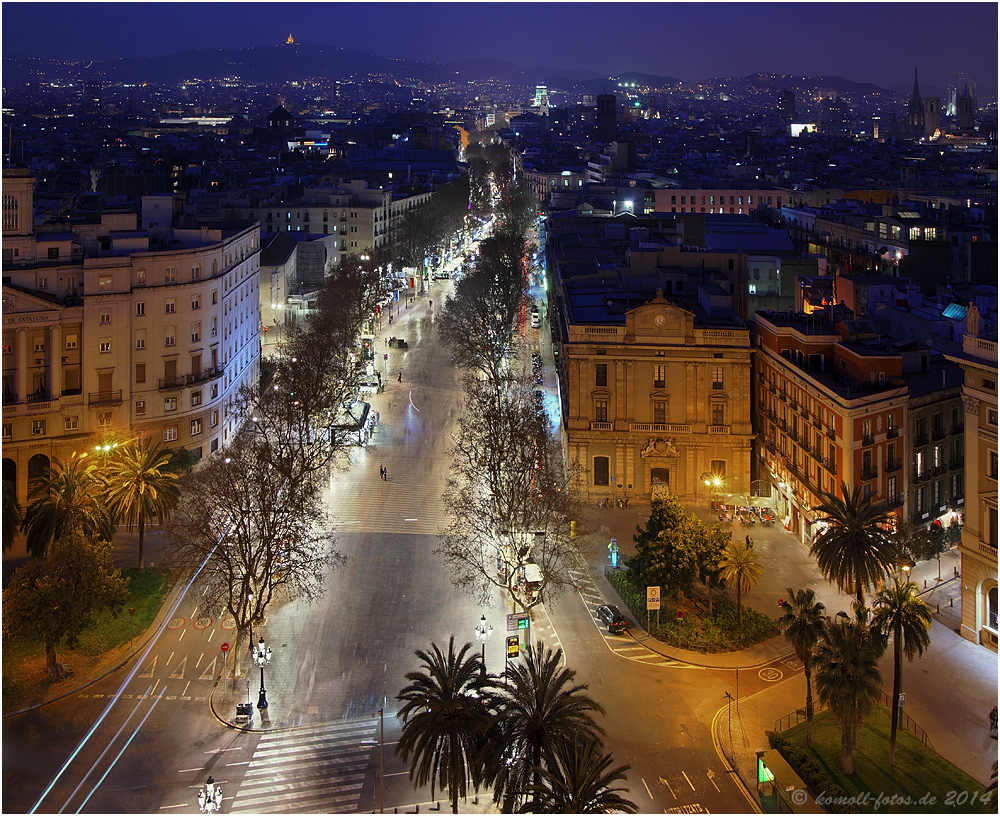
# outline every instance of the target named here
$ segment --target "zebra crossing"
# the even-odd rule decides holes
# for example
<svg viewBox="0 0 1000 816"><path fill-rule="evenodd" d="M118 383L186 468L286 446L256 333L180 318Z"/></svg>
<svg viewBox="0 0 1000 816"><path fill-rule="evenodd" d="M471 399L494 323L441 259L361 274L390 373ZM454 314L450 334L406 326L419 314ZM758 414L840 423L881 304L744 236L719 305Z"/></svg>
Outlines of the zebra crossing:
<svg viewBox="0 0 1000 816"><path fill-rule="evenodd" d="M373 750L377 748L377 722L373 720L328 723L264 734L259 741L230 809L232 813L289 812L354 812L358 810L367 771Z"/></svg>

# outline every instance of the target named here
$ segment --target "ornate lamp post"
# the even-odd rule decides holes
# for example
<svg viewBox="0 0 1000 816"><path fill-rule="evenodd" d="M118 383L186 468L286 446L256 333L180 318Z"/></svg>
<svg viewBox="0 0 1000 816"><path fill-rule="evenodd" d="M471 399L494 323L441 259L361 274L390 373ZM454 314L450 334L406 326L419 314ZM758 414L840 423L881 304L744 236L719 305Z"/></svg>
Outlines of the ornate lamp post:
<svg viewBox="0 0 1000 816"><path fill-rule="evenodd" d="M199 789L197 797L199 808L202 813L217 813L221 808L223 797L223 792L222 788L216 785L212 776L209 776L204 787Z"/></svg>
<svg viewBox="0 0 1000 816"><path fill-rule="evenodd" d="M252 656L254 664L260 667L261 673L261 684L257 706L258 709L262 710L268 707L264 682L264 666L270 663L272 656L272 652L270 648L265 646L265 642L262 636L253 651Z"/></svg>
<svg viewBox="0 0 1000 816"><path fill-rule="evenodd" d="M485 671L485 643L491 638L493 631L493 626L488 623L484 613L475 629L476 637L482 644L482 659Z"/></svg>

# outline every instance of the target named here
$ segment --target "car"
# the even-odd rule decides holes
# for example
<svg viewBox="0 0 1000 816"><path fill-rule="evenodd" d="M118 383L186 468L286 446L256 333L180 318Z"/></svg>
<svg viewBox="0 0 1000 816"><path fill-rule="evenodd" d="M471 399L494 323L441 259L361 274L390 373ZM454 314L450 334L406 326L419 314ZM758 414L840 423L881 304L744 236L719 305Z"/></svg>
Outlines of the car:
<svg viewBox="0 0 1000 816"><path fill-rule="evenodd" d="M596 613L598 617L607 627L609 633L615 634L624 632L627 628L627 621L625 617L615 605L602 605L597 607Z"/></svg>
<svg viewBox="0 0 1000 816"><path fill-rule="evenodd" d="M395 337L391 337L388 344L390 348L401 349L407 349L408 345L405 339Z"/></svg>

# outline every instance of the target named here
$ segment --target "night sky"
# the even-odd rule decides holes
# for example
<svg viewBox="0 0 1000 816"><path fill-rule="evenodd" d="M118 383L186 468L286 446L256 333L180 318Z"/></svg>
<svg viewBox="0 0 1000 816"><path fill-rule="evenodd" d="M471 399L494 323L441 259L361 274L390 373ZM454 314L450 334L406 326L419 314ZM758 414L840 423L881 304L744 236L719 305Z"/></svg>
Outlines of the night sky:
<svg viewBox="0 0 1000 816"><path fill-rule="evenodd" d="M239 48L280 43L291 33L299 43L336 45L390 57L445 63L471 57L501 59L527 68L588 69L608 76L631 70L695 81L720 76L743 76L757 71L809 75L831 74L888 88L911 85L914 67L920 71L921 86L942 88L958 81L959 75L978 80L980 96L996 94L998 69L997 2L929 2L641 3L571 2L541 3L386 3L296 2L118 3L31 3L3 1L2 8L3 53L78 59L167 54L198 48Z"/></svg>

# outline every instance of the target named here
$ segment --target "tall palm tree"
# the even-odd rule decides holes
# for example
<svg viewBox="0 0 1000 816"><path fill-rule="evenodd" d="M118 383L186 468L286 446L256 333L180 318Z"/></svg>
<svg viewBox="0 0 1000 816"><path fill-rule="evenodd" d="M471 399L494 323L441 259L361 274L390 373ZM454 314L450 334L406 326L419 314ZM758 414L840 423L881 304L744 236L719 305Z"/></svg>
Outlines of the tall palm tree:
<svg viewBox="0 0 1000 816"><path fill-rule="evenodd" d="M3 551L9 549L12 545L14 536L23 519L21 509L17 499L16 484L13 480L3 479L2 538Z"/></svg>
<svg viewBox="0 0 1000 816"><path fill-rule="evenodd" d="M721 578L727 582L735 585L737 593L738 611L738 621L742 628L742 597L744 592L749 593L750 589L758 585L762 574L762 568L755 551L744 542L730 540L723 551L719 564Z"/></svg>
<svg viewBox="0 0 1000 816"><path fill-rule="evenodd" d="M639 810L636 804L621 794L628 789L613 783L626 780L629 764L610 769L612 754L602 754L603 746L599 739L575 737L560 741L553 750L554 767L540 769L541 783L537 789L529 787L528 792L533 796L534 804L526 806L534 813L635 813Z"/></svg>
<svg viewBox="0 0 1000 816"><path fill-rule="evenodd" d="M880 700L882 676L877 665L884 648L884 643L876 631L869 626L867 609L860 603L854 602L854 619L842 611L833 619L828 619L823 628L815 659L817 673L816 682L819 698L830 710L841 725L841 750L840 771L845 774L853 774L853 748L857 730Z"/></svg>
<svg viewBox="0 0 1000 816"><path fill-rule="evenodd" d="M141 572L144 565L144 531L147 520L155 514L162 523L176 506L180 497L177 473L167 469L172 457L170 452L162 449L149 438L138 440L119 448L115 456L109 460L105 473L107 481L107 502L115 520L126 522L129 533L137 524L138 528L138 567Z"/></svg>
<svg viewBox="0 0 1000 816"><path fill-rule="evenodd" d="M605 712L601 705L585 694L588 686L574 683L575 671L560 667L563 657L562 649L545 649L540 640L535 646L526 648L523 662L509 664L503 678L492 697L490 706L496 716L485 741L483 762L486 782L494 787L494 802L502 805L503 812L513 812L521 803L529 785L540 788L542 769L553 769L556 761L553 752L561 742L572 738L599 739L604 730L594 721L592 714Z"/></svg>
<svg viewBox="0 0 1000 816"><path fill-rule="evenodd" d="M87 464L85 453L78 456L74 454L65 464L54 457L48 473L31 491L22 526L26 534L27 552L34 557L44 557L54 540L61 539L77 529L88 538L110 541L114 533L114 519L103 498L104 484L94 463Z"/></svg>
<svg viewBox="0 0 1000 816"><path fill-rule="evenodd" d="M893 514L886 506L872 504L872 490L856 485L850 492L846 483L841 482L842 499L832 494L827 494L823 503L815 508L829 527L811 543L810 549L823 573L845 593L853 593L859 602L864 603L864 590L866 585L880 586L893 565L897 550L888 531Z"/></svg>
<svg viewBox="0 0 1000 816"><path fill-rule="evenodd" d="M779 605L783 613L778 622L787 641L792 645L796 655L803 665L806 682L806 715L807 719L806 746L811 749L811 723L813 715L813 705L811 681L812 664L814 652L824 620L825 605L817 601L813 589L795 591L788 587L787 592L791 600L780 600Z"/></svg>
<svg viewBox="0 0 1000 816"><path fill-rule="evenodd" d="M397 696L404 704L397 715L404 722L396 752L405 762L413 755L409 776L419 787L430 781L432 798L436 784L450 792L453 813L458 813L459 798L466 798L469 782L478 788L481 777L477 763L483 733L489 717L485 702L492 679L484 672L481 657L473 651L470 655L471 644L466 643L456 655L454 635L449 640L448 652L445 656L436 644L432 644L430 654L418 649L416 656L422 661L422 669L405 674L409 684Z"/></svg>
<svg viewBox="0 0 1000 816"><path fill-rule="evenodd" d="M891 636L893 640L894 666L893 692L892 697L889 766L894 765L901 687L902 659L904 654L909 662L922 653L929 644L929 631L932 618L926 603L919 597L917 585L911 582L901 582L897 577L891 586L881 590L875 597L872 624L885 637Z"/></svg>

